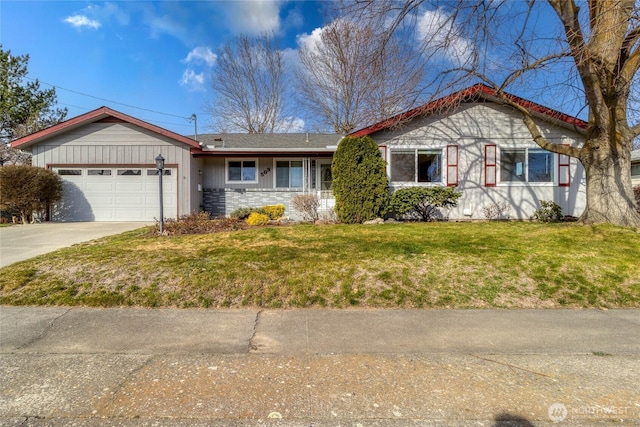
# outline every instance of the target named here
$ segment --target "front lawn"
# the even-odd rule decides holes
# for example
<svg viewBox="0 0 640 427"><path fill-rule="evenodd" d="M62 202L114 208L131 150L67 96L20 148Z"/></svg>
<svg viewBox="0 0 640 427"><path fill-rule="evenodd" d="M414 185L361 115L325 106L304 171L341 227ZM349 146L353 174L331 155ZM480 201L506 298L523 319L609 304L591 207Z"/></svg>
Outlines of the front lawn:
<svg viewBox="0 0 640 427"><path fill-rule="evenodd" d="M201 235L157 237L142 229L61 250L0 269L0 304L115 306L177 307L257 307L280 308L303 307L518 307L640 307L640 234L628 229L606 226L590 227L567 223L555 224L494 222L490 223L403 223L368 226L344 225L268 227Z"/></svg>

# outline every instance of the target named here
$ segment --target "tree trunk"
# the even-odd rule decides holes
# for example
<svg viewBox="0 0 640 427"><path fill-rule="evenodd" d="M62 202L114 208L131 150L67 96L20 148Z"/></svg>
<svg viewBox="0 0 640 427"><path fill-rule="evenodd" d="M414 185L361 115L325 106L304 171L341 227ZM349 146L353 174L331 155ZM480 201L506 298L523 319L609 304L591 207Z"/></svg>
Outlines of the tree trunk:
<svg viewBox="0 0 640 427"><path fill-rule="evenodd" d="M640 215L636 210L630 171L630 155L629 150L615 151L608 142L590 140L586 144L592 147L581 151L580 160L585 168L586 184L586 207L580 219L581 223L590 224L608 223L626 227L640 227Z"/></svg>

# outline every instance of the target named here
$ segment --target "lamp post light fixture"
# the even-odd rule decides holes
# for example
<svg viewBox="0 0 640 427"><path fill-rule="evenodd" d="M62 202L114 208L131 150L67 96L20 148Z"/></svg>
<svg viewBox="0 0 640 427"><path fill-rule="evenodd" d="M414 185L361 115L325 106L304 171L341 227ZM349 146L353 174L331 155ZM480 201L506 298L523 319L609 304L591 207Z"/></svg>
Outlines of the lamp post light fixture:
<svg viewBox="0 0 640 427"><path fill-rule="evenodd" d="M164 162L165 160L160 153L155 159L156 165L156 169L158 170L159 180L159 194L160 216L160 234L162 235L164 230L163 229L163 224L164 220L163 215L163 178Z"/></svg>

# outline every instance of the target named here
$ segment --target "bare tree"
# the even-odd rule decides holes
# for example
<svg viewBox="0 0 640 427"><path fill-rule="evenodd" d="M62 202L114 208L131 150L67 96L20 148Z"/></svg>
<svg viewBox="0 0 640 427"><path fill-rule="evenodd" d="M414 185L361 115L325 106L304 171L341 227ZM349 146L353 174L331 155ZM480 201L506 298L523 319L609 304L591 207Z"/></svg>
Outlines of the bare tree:
<svg viewBox="0 0 640 427"><path fill-rule="evenodd" d="M298 74L302 101L312 113L321 118L323 124L331 127L335 132L345 134L407 108L415 102L417 83L421 80L422 70L411 58L406 49L395 39L391 39L383 46L376 45L377 39L372 29L347 20L338 19L322 29L318 39L312 40L300 46L299 56L302 67Z"/></svg>
<svg viewBox="0 0 640 427"><path fill-rule="evenodd" d="M243 34L232 41L226 43L218 54L217 64L212 76L212 87L216 95L215 102L210 106L211 114L214 119L214 127L220 131L242 131L250 133L262 133L285 132L291 125L292 119L285 114L285 102L287 90L282 54L277 45L272 34L265 34L253 40Z"/></svg>
<svg viewBox="0 0 640 427"><path fill-rule="evenodd" d="M630 155L635 137L640 136L640 117L634 109L638 98L637 73L640 66L640 16L634 0L557 0L516 2L508 1L460 0L444 3L434 0L413 0L402 2L379 0L374 2L353 2L346 4L343 11L382 29L377 35L384 41L390 40L393 34L412 28L419 37L422 53L439 72L433 75L438 87L471 78L492 85L504 101L520 111L533 140L543 149L577 158L585 168L587 205L581 219L583 223L610 223L625 226L640 227L640 217L635 208L630 173ZM571 147L546 139L536 125L531 111L510 101L503 90L519 85L534 88L574 106L581 104L588 108L588 126L585 143L579 147Z"/></svg>

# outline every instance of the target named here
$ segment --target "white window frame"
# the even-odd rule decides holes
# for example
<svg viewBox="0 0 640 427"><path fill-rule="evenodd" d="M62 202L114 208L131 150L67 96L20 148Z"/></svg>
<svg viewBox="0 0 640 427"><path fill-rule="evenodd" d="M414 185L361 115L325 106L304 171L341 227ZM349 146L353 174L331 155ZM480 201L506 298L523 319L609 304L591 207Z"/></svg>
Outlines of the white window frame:
<svg viewBox="0 0 640 427"><path fill-rule="evenodd" d="M552 156L553 162L551 169L553 176L553 180L541 182L539 181L529 182L529 150L539 151L543 152L548 151L538 147L508 147L498 146L497 160L496 164L497 172L497 185L502 187L517 186L540 186L545 187L558 186L558 157L557 153L549 152ZM516 151L523 152L525 161L524 163L523 172L525 179L522 181L503 181L501 176L502 164L502 158L503 150L512 152Z"/></svg>
<svg viewBox="0 0 640 427"><path fill-rule="evenodd" d="M406 147L398 146L389 149L389 156L390 158L388 162L390 181L396 184L407 185L409 184L413 186L420 185L446 185L446 177L445 173L446 169L446 155L445 153L446 147ZM419 181L419 152L427 152L440 155L440 181ZM414 156L414 179L411 181L401 181L393 180L393 157L396 152L405 153L413 152Z"/></svg>
<svg viewBox="0 0 640 427"><path fill-rule="evenodd" d="M225 168L224 172L225 176L225 184L257 184L259 176L259 164L257 158L225 158ZM229 180L229 162L239 162L251 161L255 162L255 180L242 180L243 174L241 169L241 171L241 180ZM242 164L241 168L245 167Z"/></svg>
<svg viewBox="0 0 640 427"><path fill-rule="evenodd" d="M305 186L305 163L304 159L300 158L273 158L273 188L288 189L303 189ZM277 187L277 175L278 171L277 162L286 162L290 165L288 167L289 171L289 185L286 187ZM291 161L299 162L298 161L302 163L302 181L301 186L297 186L295 187L291 186Z"/></svg>

